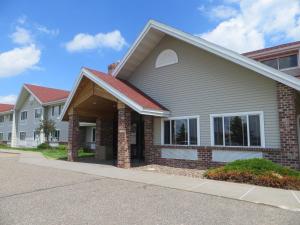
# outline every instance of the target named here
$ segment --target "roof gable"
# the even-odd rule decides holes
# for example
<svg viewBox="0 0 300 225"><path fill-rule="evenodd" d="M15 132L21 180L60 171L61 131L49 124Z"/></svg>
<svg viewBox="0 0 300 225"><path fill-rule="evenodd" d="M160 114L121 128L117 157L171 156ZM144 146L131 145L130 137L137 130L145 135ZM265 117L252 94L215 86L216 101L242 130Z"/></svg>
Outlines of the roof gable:
<svg viewBox="0 0 300 225"><path fill-rule="evenodd" d="M40 86L29 84L25 84L24 86L33 96L37 98L37 100L42 104L44 104L48 103L62 100L67 99L68 95L69 95L69 91L58 89L51 88L47 87Z"/></svg>
<svg viewBox="0 0 300 225"><path fill-rule="evenodd" d="M125 79L130 75L145 58L149 54L165 35L168 35L183 41L211 53L258 73L259 74L284 84L300 91L300 80L292 76L274 69L261 63L235 52L212 43L201 38L181 31L174 28L158 22L150 20L145 27L132 46L113 72L113 76Z"/></svg>
<svg viewBox="0 0 300 225"><path fill-rule="evenodd" d="M117 99L124 103L139 113L146 115L165 116L169 114L169 111L158 103L142 92L130 84L124 81L102 72L86 68L83 68L81 71L79 76L73 88L71 93L68 98L62 113L61 119L65 118L66 113L69 107L79 85L84 76L86 77L115 97Z"/></svg>

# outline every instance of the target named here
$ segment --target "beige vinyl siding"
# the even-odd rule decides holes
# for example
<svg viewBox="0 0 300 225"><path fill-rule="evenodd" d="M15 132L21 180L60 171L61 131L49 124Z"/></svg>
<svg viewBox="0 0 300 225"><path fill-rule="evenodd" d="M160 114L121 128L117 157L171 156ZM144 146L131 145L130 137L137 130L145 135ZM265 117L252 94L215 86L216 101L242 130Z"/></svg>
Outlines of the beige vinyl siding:
<svg viewBox="0 0 300 225"><path fill-rule="evenodd" d="M276 82L263 76L209 53L178 40L167 36L159 44L128 79L133 84L171 111L171 116L183 116L200 115L200 139L201 145L210 145L210 114L261 111L264 113L266 147L280 147L276 91ZM173 50L178 54L179 63L159 68L155 68L155 62L156 58L161 51L169 48ZM154 132L154 143L160 142L160 127L155 119Z"/></svg>

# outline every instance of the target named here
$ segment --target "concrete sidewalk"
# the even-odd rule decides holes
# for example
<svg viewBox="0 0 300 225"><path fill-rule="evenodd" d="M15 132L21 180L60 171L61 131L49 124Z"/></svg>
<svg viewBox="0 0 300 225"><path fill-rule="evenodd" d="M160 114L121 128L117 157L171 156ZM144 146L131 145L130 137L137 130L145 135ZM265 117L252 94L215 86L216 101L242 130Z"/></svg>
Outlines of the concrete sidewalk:
<svg viewBox="0 0 300 225"><path fill-rule="evenodd" d="M15 153L20 153L19 162L24 163L67 170L110 178L142 183L146 185L154 185L188 191L218 196L228 198L256 203L264 204L281 208L294 211L300 211L300 191L295 191L271 188L256 186L252 185L227 182L196 178L163 174L126 169L117 168L113 166L75 162L71 162L47 159L39 153L13 150L0 150L0 152Z"/></svg>

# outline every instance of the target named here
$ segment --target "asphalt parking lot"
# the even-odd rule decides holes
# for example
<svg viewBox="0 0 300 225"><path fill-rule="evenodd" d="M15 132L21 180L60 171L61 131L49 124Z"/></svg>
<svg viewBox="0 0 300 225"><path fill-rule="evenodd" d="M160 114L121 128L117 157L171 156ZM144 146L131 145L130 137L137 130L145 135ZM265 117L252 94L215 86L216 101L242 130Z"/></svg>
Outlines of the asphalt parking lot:
<svg viewBox="0 0 300 225"><path fill-rule="evenodd" d="M85 224L121 225L146 224L152 225L207 224L221 225L230 224L291 224L295 225L300 224L300 213L267 206L196 193L125 181L63 170L25 164L18 162L18 155L0 153L0 225L7 225L22 224L41 225L66 224L70 225Z"/></svg>

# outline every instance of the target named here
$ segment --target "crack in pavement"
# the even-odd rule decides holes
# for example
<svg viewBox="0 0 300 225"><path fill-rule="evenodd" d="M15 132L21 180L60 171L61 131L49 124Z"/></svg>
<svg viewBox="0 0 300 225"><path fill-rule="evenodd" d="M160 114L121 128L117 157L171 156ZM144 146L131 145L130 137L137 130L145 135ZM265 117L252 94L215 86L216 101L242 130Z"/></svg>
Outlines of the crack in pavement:
<svg viewBox="0 0 300 225"><path fill-rule="evenodd" d="M45 191L59 188L68 187L80 184L86 183L90 183L96 181L107 179L109 178L101 177L103 178L92 179L85 181L73 183L63 185L59 185L51 187L46 188L42 188L30 191L17 193L4 196L2 196L0 197L0 201L4 199L5 199L9 198L23 195L30 194L38 192L42 192Z"/></svg>

